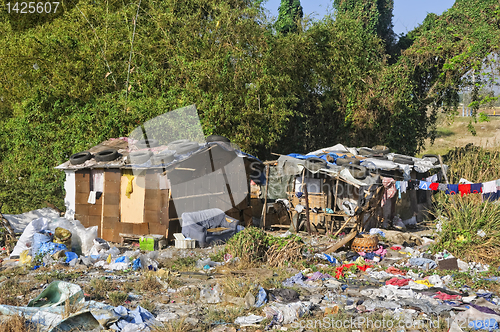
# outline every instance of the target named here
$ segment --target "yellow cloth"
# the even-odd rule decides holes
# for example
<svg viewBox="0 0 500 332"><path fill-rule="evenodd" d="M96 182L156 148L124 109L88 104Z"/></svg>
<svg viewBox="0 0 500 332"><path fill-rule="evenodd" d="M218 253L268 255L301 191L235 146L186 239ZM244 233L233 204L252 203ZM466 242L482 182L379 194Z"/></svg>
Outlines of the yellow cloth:
<svg viewBox="0 0 500 332"><path fill-rule="evenodd" d="M366 264L366 263L363 257L361 256L359 256L354 263L357 265L361 265L361 266Z"/></svg>
<svg viewBox="0 0 500 332"><path fill-rule="evenodd" d="M414 282L416 283L425 285L429 287L433 287L434 285L430 283L427 279L422 279L424 280L418 280Z"/></svg>
<svg viewBox="0 0 500 332"><path fill-rule="evenodd" d="M125 193L128 199L129 198L130 200L130 195L133 191L132 180L133 182L134 176L133 174L129 174L125 173L124 175L127 177L128 181L128 183L126 189L126 193Z"/></svg>
<svg viewBox="0 0 500 332"><path fill-rule="evenodd" d="M111 256L111 254L109 254L107 260L106 260L108 264L110 264L112 259Z"/></svg>

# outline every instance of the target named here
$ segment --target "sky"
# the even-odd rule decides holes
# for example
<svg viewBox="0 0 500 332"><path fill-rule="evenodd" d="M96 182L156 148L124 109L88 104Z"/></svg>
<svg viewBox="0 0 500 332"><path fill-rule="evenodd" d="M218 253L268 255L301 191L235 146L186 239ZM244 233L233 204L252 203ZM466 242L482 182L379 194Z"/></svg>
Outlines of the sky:
<svg viewBox="0 0 500 332"><path fill-rule="evenodd" d="M394 31L397 35L410 31L421 23L428 13L434 13L440 15L454 4L455 0L394 0L393 23L394 27ZM309 15L313 18L319 20L331 9L333 0L300 0L304 11L304 15ZM280 4L280 0L269 0L264 3L264 7L270 11L271 15L278 17L278 8Z"/></svg>

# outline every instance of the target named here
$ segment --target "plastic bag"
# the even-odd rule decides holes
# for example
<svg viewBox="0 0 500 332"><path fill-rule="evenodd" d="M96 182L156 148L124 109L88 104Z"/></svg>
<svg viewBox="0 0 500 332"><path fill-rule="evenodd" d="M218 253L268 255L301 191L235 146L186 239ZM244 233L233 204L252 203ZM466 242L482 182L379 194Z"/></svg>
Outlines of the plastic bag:
<svg viewBox="0 0 500 332"><path fill-rule="evenodd" d="M72 233L68 230L61 227L57 227L55 230L54 238L53 242L63 244L67 246L65 247L70 247L71 243Z"/></svg>
<svg viewBox="0 0 500 332"><path fill-rule="evenodd" d="M29 254L31 250L27 249L20 253L19 263L22 265L29 264L31 262L32 258Z"/></svg>
<svg viewBox="0 0 500 332"><path fill-rule="evenodd" d="M42 217L44 218L39 218L34 220L30 222L23 232L10 256L11 259L18 258L23 251L32 247L32 243L34 234L43 230L47 229L50 219Z"/></svg>

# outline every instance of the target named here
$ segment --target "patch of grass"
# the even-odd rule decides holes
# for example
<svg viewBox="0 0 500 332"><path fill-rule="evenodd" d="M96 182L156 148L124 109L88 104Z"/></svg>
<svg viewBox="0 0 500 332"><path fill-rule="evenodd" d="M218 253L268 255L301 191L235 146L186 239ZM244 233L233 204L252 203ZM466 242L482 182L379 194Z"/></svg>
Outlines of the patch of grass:
<svg viewBox="0 0 500 332"><path fill-rule="evenodd" d="M435 197L435 209L434 214L442 220L442 230L439 234L433 247L433 251L440 251L446 249L455 256L465 261L472 261L496 265L499 263L500 251L500 204L496 204L489 202L481 202L481 195L470 195L462 197L459 195L446 195L442 193L438 193ZM481 230L485 233L484 238L477 234Z"/></svg>
<svg viewBox="0 0 500 332"><path fill-rule="evenodd" d="M30 284L25 282L21 282L17 279L13 278L6 280L0 288L0 303L3 304L19 306L26 305L29 299L27 295L30 293Z"/></svg>
<svg viewBox="0 0 500 332"><path fill-rule="evenodd" d="M289 262L296 261L297 258L301 259L300 250L303 244L301 238L296 235L292 235L285 237L275 237L266 233L263 229L252 227L248 227L228 240L226 246L226 252L230 254L234 257L239 257L240 263L240 267L247 266L253 266L267 261L271 266L278 267L289 266Z"/></svg>
<svg viewBox="0 0 500 332"><path fill-rule="evenodd" d="M193 330L193 326L190 324L185 322L186 317L178 321L173 322L169 322L165 324L157 326L156 325L153 329L154 332L189 332Z"/></svg>
<svg viewBox="0 0 500 332"><path fill-rule="evenodd" d="M223 279L224 280L221 285L225 294L236 297L240 297L243 298L250 291L255 297L258 292L258 286L255 281L249 278L245 278L237 277L230 275Z"/></svg>
<svg viewBox="0 0 500 332"><path fill-rule="evenodd" d="M451 136L455 134L451 129L447 128L444 128L440 127L442 128L437 128L436 133L436 137L446 137Z"/></svg>
<svg viewBox="0 0 500 332"><path fill-rule="evenodd" d="M154 311L156 307L155 303L152 301L148 299L144 299L139 302L139 305L150 312Z"/></svg>
<svg viewBox="0 0 500 332"><path fill-rule="evenodd" d="M156 292L160 291L163 287L163 285L157 280L156 276L148 274L149 275L143 275L139 281L138 281L135 289L142 292Z"/></svg>
<svg viewBox="0 0 500 332"><path fill-rule="evenodd" d="M117 289L114 283L103 278L92 278L88 284L84 286L84 292L89 294L90 298L96 300L102 300L106 298L107 293L111 291Z"/></svg>
<svg viewBox="0 0 500 332"><path fill-rule="evenodd" d="M219 306L212 306L205 308L203 315L204 323L212 325L217 323L221 324L222 323L228 323L233 324L233 323L237 317L243 316L247 314L246 310L242 307L229 306L225 307Z"/></svg>
<svg viewBox="0 0 500 332"><path fill-rule="evenodd" d="M81 273L77 272L63 272L59 271L55 270L57 271L50 271L50 272L37 275L34 278L39 281L46 283L51 283L52 281L59 280L66 281L70 282L78 280L79 277L81 277Z"/></svg>
<svg viewBox="0 0 500 332"><path fill-rule="evenodd" d="M195 268L196 263L196 259L192 257L182 257L184 258L179 258L173 261L171 265L171 270L176 271L193 271Z"/></svg>
<svg viewBox="0 0 500 332"><path fill-rule="evenodd" d="M128 296L127 293L119 291L108 292L108 297L111 305L116 306L122 305L124 303Z"/></svg>
<svg viewBox="0 0 500 332"><path fill-rule="evenodd" d="M40 330L28 322L25 318L20 315L14 315L7 318L9 319L3 320L0 324L0 331L3 332L34 332Z"/></svg>
<svg viewBox="0 0 500 332"><path fill-rule="evenodd" d="M493 149L486 149L469 144L464 147L458 147L448 151L448 153L443 156L443 162L449 166L448 177L450 183L458 183L460 178L464 178L475 183L480 183L498 179L500 178L500 169L498 166L500 162L500 151Z"/></svg>

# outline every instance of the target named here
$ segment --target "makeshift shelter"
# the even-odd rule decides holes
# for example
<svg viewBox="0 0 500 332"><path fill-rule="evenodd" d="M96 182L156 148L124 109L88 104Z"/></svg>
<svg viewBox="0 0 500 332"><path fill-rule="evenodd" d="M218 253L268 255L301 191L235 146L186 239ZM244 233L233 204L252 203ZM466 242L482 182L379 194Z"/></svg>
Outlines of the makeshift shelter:
<svg viewBox="0 0 500 332"><path fill-rule="evenodd" d="M430 170L439 170L432 180L436 183L439 176L446 174L447 166L442 164L437 156L426 156L419 158L394 154L384 147L374 148L350 148L338 144L331 147L318 150L305 155L295 154L281 155L277 161L269 162L269 173L267 187L263 192L275 207L274 211L288 210L289 218L281 218L278 211L278 218L264 218L263 227L269 227L283 222L297 230L307 217L313 231L321 228L331 231L354 226L366 230L376 226L385 221L391 221L398 214L403 220L415 216L420 222L430 203L430 191L407 189L408 181L429 180ZM395 188L403 183L405 187ZM276 208L276 204L281 204L281 208ZM271 210L266 206L266 212Z"/></svg>
<svg viewBox="0 0 500 332"><path fill-rule="evenodd" d="M89 149L87 153L77 154L70 160L56 167L66 172L65 191L66 217L78 219L85 227L98 226L98 235L105 240L116 242L122 241L124 235L135 235L162 234L173 240L173 234L181 232L180 216L185 212L193 212L213 208L219 208L229 216L247 224L252 220L250 201L250 180L260 182L260 172L255 171L264 166L258 159L242 152L227 142L218 141L205 143L189 142L191 148L182 150L178 145L176 150L169 146L151 142L137 141L130 138L111 139Z"/></svg>

